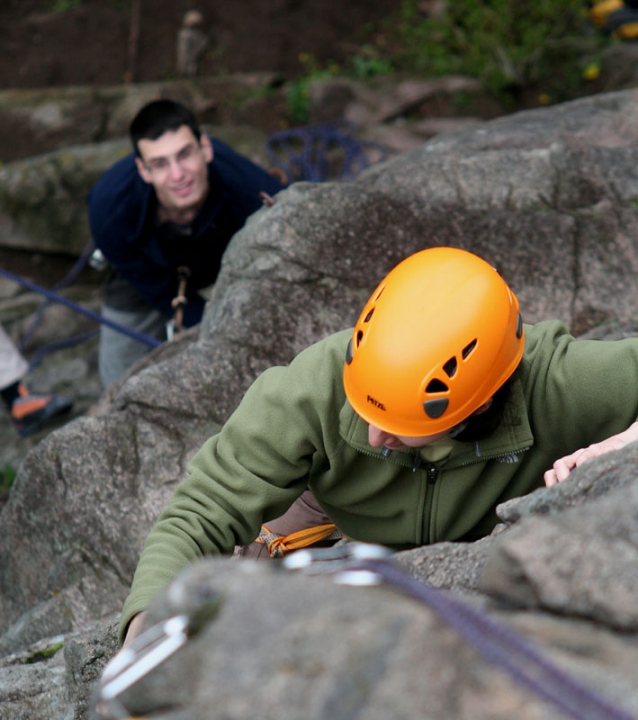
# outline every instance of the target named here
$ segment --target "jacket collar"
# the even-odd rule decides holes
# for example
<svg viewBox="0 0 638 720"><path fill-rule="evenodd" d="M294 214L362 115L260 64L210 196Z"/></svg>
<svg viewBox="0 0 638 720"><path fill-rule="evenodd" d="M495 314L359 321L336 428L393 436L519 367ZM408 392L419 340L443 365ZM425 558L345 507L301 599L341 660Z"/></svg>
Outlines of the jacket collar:
<svg viewBox="0 0 638 720"><path fill-rule="evenodd" d="M491 435L477 442L457 442L451 455L444 463L452 466L509 456L528 449L533 445L534 440L527 414L522 384L520 378L514 378L511 384L510 395L503 409L502 421ZM339 414L339 434L348 445L361 452L384 459L383 449L370 446L368 442L368 424L356 414L349 402L346 400ZM394 450L391 457L402 464L413 465L414 449Z"/></svg>

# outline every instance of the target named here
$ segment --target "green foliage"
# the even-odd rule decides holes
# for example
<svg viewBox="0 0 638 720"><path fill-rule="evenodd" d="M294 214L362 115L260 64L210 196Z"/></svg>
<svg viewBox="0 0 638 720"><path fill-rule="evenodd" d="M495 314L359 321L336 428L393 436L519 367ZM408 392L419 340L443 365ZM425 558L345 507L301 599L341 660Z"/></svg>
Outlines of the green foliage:
<svg viewBox="0 0 638 720"><path fill-rule="evenodd" d="M293 82L288 87L286 91L287 112L291 122L294 124L307 124L310 116L310 104L309 85L312 78L303 78Z"/></svg>
<svg viewBox="0 0 638 720"><path fill-rule="evenodd" d="M321 68L313 56L305 53L300 53L299 60L305 68L305 72L301 78L289 84L286 91L287 111L291 122L295 124L305 124L309 122L310 116L310 86L313 81L336 75L340 69L335 63L330 63L327 68Z"/></svg>
<svg viewBox="0 0 638 720"><path fill-rule="evenodd" d="M236 111L245 103L250 100L254 99L258 100L264 98L272 98L276 97L276 89L271 83L263 83L248 87L242 86L238 87L232 98L232 106Z"/></svg>
<svg viewBox="0 0 638 720"><path fill-rule="evenodd" d="M426 18L419 14L417 0L403 0L400 20L396 26L393 59L398 69L430 76L449 74L461 74L479 77L487 90L500 97L530 86L537 86L553 100L562 100L580 90L586 61L591 62L601 40L592 31L586 4L579 0L448 0L440 17Z"/></svg>
<svg viewBox="0 0 638 720"><path fill-rule="evenodd" d="M306 124L310 118L310 87L312 83L318 80L339 75L361 79L367 79L376 75L389 73L393 70L391 61L382 57L376 48L370 45L366 45L361 48L359 52L351 57L343 70L337 63L330 62L324 67L318 64L314 57L306 53L300 53L299 58L300 62L304 67L304 73L299 79L289 84L286 92L288 115L291 121L296 124Z"/></svg>
<svg viewBox="0 0 638 720"><path fill-rule="evenodd" d="M64 642L57 642L23 659L25 664L32 664L46 660L52 657L64 647Z"/></svg>
<svg viewBox="0 0 638 720"><path fill-rule="evenodd" d="M7 490L11 487L13 483L16 476L16 472L11 465L12 464L6 463L0 474L0 492Z"/></svg>
<svg viewBox="0 0 638 720"><path fill-rule="evenodd" d="M379 75L388 74L392 72L393 68L391 61L382 57L377 49L369 45L361 47L361 51L350 58L349 65L350 74L359 79L365 79Z"/></svg>
<svg viewBox="0 0 638 720"><path fill-rule="evenodd" d="M595 78L599 70L599 56L602 46L614 41L596 32L591 22L587 4L581 0L446 0L442 14L435 17L424 16L419 9L420 0L402 0L400 14L389 19L378 38L383 40L380 46L365 45L345 63L342 71L334 63L322 68L310 55L302 53L299 60L305 68L302 77L289 85L287 93L288 113L292 123L304 124L309 121L310 85L318 79L337 74L363 79L396 71L426 77L457 74L478 78L485 90L506 106L519 100L522 93L534 93L534 101L546 104L571 99L584 94L586 83Z"/></svg>
<svg viewBox="0 0 638 720"><path fill-rule="evenodd" d="M71 10L79 6L82 2L82 0L52 0L51 5L51 11L55 13L61 14Z"/></svg>

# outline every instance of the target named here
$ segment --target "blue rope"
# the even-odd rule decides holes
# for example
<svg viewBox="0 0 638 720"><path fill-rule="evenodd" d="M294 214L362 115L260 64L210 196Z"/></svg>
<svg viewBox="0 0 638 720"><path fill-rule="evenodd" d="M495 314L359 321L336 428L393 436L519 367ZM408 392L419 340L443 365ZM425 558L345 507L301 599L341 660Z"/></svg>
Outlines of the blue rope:
<svg viewBox="0 0 638 720"><path fill-rule="evenodd" d="M121 333L129 336L136 340L153 348L162 344L162 341L139 332L106 318L99 314L85 308L55 292L41 287L0 267L0 275L50 299L71 309L78 313L86 316L98 323L103 324Z"/></svg>
<svg viewBox="0 0 638 720"><path fill-rule="evenodd" d="M89 259L94 249L94 244L91 239L85 247L77 261L67 274L50 289L56 292L71 284L77 278ZM47 307L51 304L52 300L45 300L40 305L33 319L23 334L20 340L20 350L24 351L29 340L40 322ZM67 347L71 347L90 338L82 337L84 339L78 340L71 338L67 340L68 344ZM47 346L42 346L43 351L36 354L43 355ZM39 362L34 364L33 358L31 361L31 369L36 366Z"/></svg>
<svg viewBox="0 0 638 720"><path fill-rule="evenodd" d="M342 151L341 167L335 177L339 180L349 180L354 178L357 174L370 165L366 155L367 148L375 148L380 154L380 159L384 159L386 155L385 148L379 144L367 141L358 141L351 137L350 133L355 127L345 120L290 129L271 134L266 144L266 153L271 163L285 172L290 180L304 180L318 182L325 181L331 176L328 155L331 149Z"/></svg>
<svg viewBox="0 0 638 720"><path fill-rule="evenodd" d="M483 612L416 579L387 560L368 560L347 569L367 570L377 574L390 586L398 587L429 606L459 632L470 643L491 662L501 667L540 697L552 703L575 720L635 720L637 719L567 674L540 654L534 646L518 633L494 621Z"/></svg>
<svg viewBox="0 0 638 720"><path fill-rule="evenodd" d="M35 369L40 363L45 354L58 350L70 348L83 343L97 336L99 332L97 329L83 334L74 336L65 340L48 342L42 345L37 349L29 361L29 371Z"/></svg>

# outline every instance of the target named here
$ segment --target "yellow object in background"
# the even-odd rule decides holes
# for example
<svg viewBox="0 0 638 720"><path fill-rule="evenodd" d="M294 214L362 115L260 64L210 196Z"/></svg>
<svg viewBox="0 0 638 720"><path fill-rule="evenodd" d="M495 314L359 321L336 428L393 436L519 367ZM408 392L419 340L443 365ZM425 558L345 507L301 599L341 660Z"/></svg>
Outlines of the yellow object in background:
<svg viewBox="0 0 638 720"><path fill-rule="evenodd" d="M593 6L590 12L591 22L616 38L623 40L633 40L638 39L638 10L633 3L628 7L623 0L602 0Z"/></svg>
<svg viewBox="0 0 638 720"><path fill-rule="evenodd" d="M600 66L596 63L591 63L583 70L582 76L584 80L591 81L597 79L600 75Z"/></svg>
<svg viewBox="0 0 638 720"><path fill-rule="evenodd" d="M599 27L603 27L606 25L608 18L611 13L624 7L623 0L603 0L600 2L595 4L590 13L590 17L593 23Z"/></svg>
<svg viewBox="0 0 638 720"><path fill-rule="evenodd" d="M625 23L613 31L612 35L620 39L627 40L638 39L638 20L635 22Z"/></svg>

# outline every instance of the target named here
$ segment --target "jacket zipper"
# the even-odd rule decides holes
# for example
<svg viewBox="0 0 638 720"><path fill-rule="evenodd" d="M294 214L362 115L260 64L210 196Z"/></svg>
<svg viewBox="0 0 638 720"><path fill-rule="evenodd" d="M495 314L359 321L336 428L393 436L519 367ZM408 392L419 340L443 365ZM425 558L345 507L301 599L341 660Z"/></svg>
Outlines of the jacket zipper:
<svg viewBox="0 0 638 720"><path fill-rule="evenodd" d="M424 504L424 520L427 520L427 525L422 530L422 540L426 543L430 543L430 530L432 522L433 510L433 498L435 486L439 476L439 467L433 463L428 463L423 469L425 473L426 481L426 488Z"/></svg>
<svg viewBox="0 0 638 720"><path fill-rule="evenodd" d="M422 542L431 543L431 531L432 519L434 515L434 506L433 499L435 487L440 475L441 470L447 465L446 461L439 465L429 462L421 468L424 472L426 477L426 483L424 505L423 522L427 520L427 524L423 524L422 531ZM483 462L503 460L507 462L518 462L518 455L527 451L530 448L522 448L507 453L503 453L485 456L480 455L477 446L475 457L463 463L456 465L451 465L445 469L452 470ZM414 460L412 469L414 473L421 465L421 456L419 451L417 450Z"/></svg>
<svg viewBox="0 0 638 720"><path fill-rule="evenodd" d="M392 452L382 452L381 455L357 447L359 452L378 459L392 462L407 467L411 467L413 473L420 469L425 473L426 483L422 527L422 543L431 543L430 534L433 512L433 498L435 486L439 478L441 470L447 465L446 461L439 465L432 463L428 463L424 466L421 465L421 456L417 448L415 458L410 462L404 455L398 454L402 461L391 458ZM477 453L471 460L444 468L450 470L469 466L473 464L501 459L511 462L516 462L518 455L527 451L530 447L525 447L510 452L484 456ZM423 525L427 518L427 526Z"/></svg>

